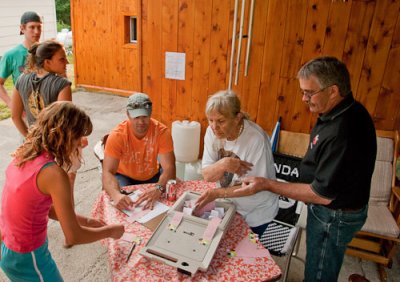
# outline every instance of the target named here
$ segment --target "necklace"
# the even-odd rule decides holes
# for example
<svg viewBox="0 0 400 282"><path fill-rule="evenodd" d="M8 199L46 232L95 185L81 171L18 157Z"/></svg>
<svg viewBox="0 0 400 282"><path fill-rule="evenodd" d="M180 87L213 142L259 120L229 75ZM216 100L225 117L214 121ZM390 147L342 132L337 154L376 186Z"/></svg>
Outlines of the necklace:
<svg viewBox="0 0 400 282"><path fill-rule="evenodd" d="M237 136L234 140L231 141L234 141L236 145L236 143L239 137L242 133L244 129L244 122L242 119L241 123Z"/></svg>
<svg viewBox="0 0 400 282"><path fill-rule="evenodd" d="M238 130L236 131L238 132L235 139L227 137L226 138L225 140L231 142L235 142L236 145L237 140L242 133L244 129L244 123L243 119L240 123L240 126Z"/></svg>
<svg viewBox="0 0 400 282"><path fill-rule="evenodd" d="M241 125L239 129L238 135L236 139L240 138L239 137L242 133L244 129L244 122L242 119L241 124Z"/></svg>

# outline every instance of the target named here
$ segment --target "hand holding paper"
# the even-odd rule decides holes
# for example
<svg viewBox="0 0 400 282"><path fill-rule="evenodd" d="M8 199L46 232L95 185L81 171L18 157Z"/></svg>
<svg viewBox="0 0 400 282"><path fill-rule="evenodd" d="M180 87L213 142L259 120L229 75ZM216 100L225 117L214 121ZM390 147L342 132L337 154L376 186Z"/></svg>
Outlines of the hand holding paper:
<svg viewBox="0 0 400 282"><path fill-rule="evenodd" d="M131 222L136 221L140 223L145 223L157 216L168 210L170 208L166 205L159 202L155 202L152 210L148 209L144 209L144 203L142 203L138 206L132 209L127 209L121 210L130 217L127 220ZM129 198L133 201L131 202L135 202L142 193L141 191L136 191L130 195L129 194Z"/></svg>
<svg viewBox="0 0 400 282"><path fill-rule="evenodd" d="M215 209L215 201L214 201L207 203L207 204L200 208L199 205L195 206L195 209L193 213L196 216L201 217L205 212L209 212L214 209Z"/></svg>
<svg viewBox="0 0 400 282"><path fill-rule="evenodd" d="M144 203L143 208L144 210L149 208L152 209L154 208L154 205L157 200L159 200L161 193L159 190L154 187L152 188L147 190L140 194L138 198L133 202L134 206L136 207Z"/></svg>
<svg viewBox="0 0 400 282"><path fill-rule="evenodd" d="M113 204L116 208L120 210L129 209L132 205L133 203L130 197L126 195L122 194L118 194L118 196L114 198L113 199Z"/></svg>
<svg viewBox="0 0 400 282"><path fill-rule="evenodd" d="M209 189L204 192L203 192L196 202L196 205L195 210L200 209L201 209L207 205L208 203L212 202L216 199L218 198L217 193L218 193L217 189Z"/></svg>

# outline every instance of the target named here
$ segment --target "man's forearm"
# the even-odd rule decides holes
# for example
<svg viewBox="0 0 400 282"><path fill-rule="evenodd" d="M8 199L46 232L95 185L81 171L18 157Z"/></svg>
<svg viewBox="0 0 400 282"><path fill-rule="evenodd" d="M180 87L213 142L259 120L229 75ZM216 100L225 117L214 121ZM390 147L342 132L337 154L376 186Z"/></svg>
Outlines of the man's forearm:
<svg viewBox="0 0 400 282"><path fill-rule="evenodd" d="M175 179L175 171L171 169L165 169L167 170L163 170L162 174L160 176L158 183L164 186L167 184L168 180L173 179Z"/></svg>
<svg viewBox="0 0 400 282"><path fill-rule="evenodd" d="M302 201L306 203L312 203L324 205L330 204L331 200L322 197L315 193L312 189L310 184L296 183L284 183L273 180L265 179L265 185L264 189L286 197L297 200Z"/></svg>
<svg viewBox="0 0 400 282"><path fill-rule="evenodd" d="M105 191L109 194L112 199L114 199L116 195L120 194L120 188L117 180L113 174L109 172L105 171L103 171L103 187Z"/></svg>

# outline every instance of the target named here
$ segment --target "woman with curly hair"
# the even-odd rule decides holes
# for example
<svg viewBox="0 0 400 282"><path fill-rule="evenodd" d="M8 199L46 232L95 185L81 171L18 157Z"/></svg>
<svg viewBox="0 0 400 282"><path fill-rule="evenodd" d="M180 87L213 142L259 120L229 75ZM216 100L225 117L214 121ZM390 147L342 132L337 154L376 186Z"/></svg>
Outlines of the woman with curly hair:
<svg viewBox="0 0 400 282"><path fill-rule="evenodd" d="M63 281L59 271L48 249L47 230L48 218L60 221L67 244L81 244L93 242L108 237L116 239L120 238L124 232L124 225L107 225L99 220L82 216L75 213L72 198L72 189L66 173L62 166L70 167L72 163L70 155L79 147L81 137L89 135L92 131L92 124L88 115L70 102L56 102L41 111L36 122L32 126L24 142L13 155L13 159L6 170L6 177L1 200L0 226L2 239L1 250L2 254L0 265L11 281Z"/></svg>

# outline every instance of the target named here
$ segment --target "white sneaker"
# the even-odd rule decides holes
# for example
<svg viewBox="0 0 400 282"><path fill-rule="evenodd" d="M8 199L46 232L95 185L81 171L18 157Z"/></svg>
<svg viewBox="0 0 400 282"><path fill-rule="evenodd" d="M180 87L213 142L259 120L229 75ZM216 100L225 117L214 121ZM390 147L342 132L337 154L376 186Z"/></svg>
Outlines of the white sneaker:
<svg viewBox="0 0 400 282"><path fill-rule="evenodd" d="M99 171L100 177L102 174L102 163L98 163L100 164L97 166L98 173Z"/></svg>
<svg viewBox="0 0 400 282"><path fill-rule="evenodd" d="M104 159L104 146L102 145L102 141L100 141L102 140L98 141L95 145L93 149L95 156L102 162Z"/></svg>

